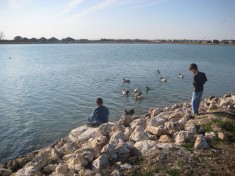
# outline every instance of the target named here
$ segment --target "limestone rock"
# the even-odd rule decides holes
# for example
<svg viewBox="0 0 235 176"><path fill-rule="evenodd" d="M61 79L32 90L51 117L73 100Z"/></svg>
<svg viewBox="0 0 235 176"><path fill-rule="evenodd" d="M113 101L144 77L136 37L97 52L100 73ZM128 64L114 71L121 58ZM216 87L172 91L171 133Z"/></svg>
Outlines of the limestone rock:
<svg viewBox="0 0 235 176"><path fill-rule="evenodd" d="M156 148L159 149L167 149L178 148L178 146L176 144L172 143L156 143Z"/></svg>
<svg viewBox="0 0 235 176"><path fill-rule="evenodd" d="M79 171L87 165L88 163L81 155L77 155L76 158L71 158L66 162L69 169L73 169L77 171Z"/></svg>
<svg viewBox="0 0 235 176"><path fill-rule="evenodd" d="M12 172L11 170L3 168L0 168L0 175L3 176L10 176Z"/></svg>
<svg viewBox="0 0 235 176"><path fill-rule="evenodd" d="M92 147L93 147L97 149L101 149L105 144L106 146L107 141L108 143L108 138L105 136L98 136L94 138L92 142Z"/></svg>
<svg viewBox="0 0 235 176"><path fill-rule="evenodd" d="M147 121L147 125L148 125L156 127L163 125L164 125L167 120L164 118L154 117L152 118Z"/></svg>
<svg viewBox="0 0 235 176"><path fill-rule="evenodd" d="M124 133L127 137L129 137L133 131L131 128L132 127L126 127Z"/></svg>
<svg viewBox="0 0 235 176"><path fill-rule="evenodd" d="M120 125L129 126L131 121L131 116L127 115L124 115L119 119L118 124Z"/></svg>
<svg viewBox="0 0 235 176"><path fill-rule="evenodd" d="M93 161L92 165L94 170L99 170L108 166L106 165L109 165L108 158L106 154L105 154L103 155L102 155L95 160Z"/></svg>
<svg viewBox="0 0 235 176"><path fill-rule="evenodd" d="M122 159L126 159L126 157L128 157L130 153L130 150L128 145L126 144L122 144L118 145L115 149L115 151L118 157Z"/></svg>
<svg viewBox="0 0 235 176"><path fill-rule="evenodd" d="M196 134L197 133L197 129L196 129L195 125L191 125L193 126L185 126L185 130L191 132L192 134Z"/></svg>
<svg viewBox="0 0 235 176"><path fill-rule="evenodd" d="M44 168L44 172L49 173L53 172L57 166L56 164L51 164L45 167Z"/></svg>
<svg viewBox="0 0 235 176"><path fill-rule="evenodd" d="M154 108L151 112L151 118L152 118L158 115L163 111L158 108L155 109Z"/></svg>
<svg viewBox="0 0 235 176"><path fill-rule="evenodd" d="M130 138L131 140L135 141L148 140L149 138L147 133L145 132L144 131L144 127L142 126L138 126L131 135Z"/></svg>
<svg viewBox="0 0 235 176"><path fill-rule="evenodd" d="M197 136L194 146L195 149L209 149L210 148L206 140L205 136L201 135L197 135Z"/></svg>
<svg viewBox="0 0 235 176"><path fill-rule="evenodd" d="M178 133L175 138L175 143L177 144L181 144L189 142L193 139L193 136L191 132L187 131L182 131L178 132Z"/></svg>
<svg viewBox="0 0 235 176"><path fill-rule="evenodd" d="M146 128L146 132L147 131L157 136L159 136L167 134L167 132L162 126L156 127L148 125Z"/></svg>
<svg viewBox="0 0 235 176"><path fill-rule="evenodd" d="M142 140L144 141L139 141L134 144L134 147L141 152L141 154L145 156L151 154L151 153L155 153L157 148L156 146L156 142L155 141L147 140Z"/></svg>
<svg viewBox="0 0 235 176"><path fill-rule="evenodd" d="M216 134L213 132L206 132L205 135L206 139L213 140L216 138Z"/></svg>
<svg viewBox="0 0 235 176"><path fill-rule="evenodd" d="M78 141L82 142L83 141L87 141L88 139L93 138L96 136L97 136L98 130L98 128L89 127L85 126L81 126L81 127L75 129L70 132L69 137L71 141L76 141L74 142Z"/></svg>
<svg viewBox="0 0 235 176"><path fill-rule="evenodd" d="M15 175L16 176L42 176L42 174L33 166L30 166L23 168L17 171Z"/></svg>
<svg viewBox="0 0 235 176"><path fill-rule="evenodd" d="M145 127L145 120L142 118L138 118L140 119L133 120L130 125L133 130L137 127L141 126Z"/></svg>
<svg viewBox="0 0 235 176"><path fill-rule="evenodd" d="M99 126L99 130L98 130L100 134L104 135L105 136L109 136L112 130L111 129L112 125L113 126L115 125L108 123L104 123L106 124L103 124Z"/></svg>
<svg viewBox="0 0 235 176"><path fill-rule="evenodd" d="M69 171L69 170L67 165L63 163L58 163L60 164L56 167L55 172L59 175L68 175Z"/></svg>
<svg viewBox="0 0 235 176"><path fill-rule="evenodd" d="M115 170L109 175L112 176L121 176L121 175L120 171L116 169L117 170Z"/></svg>
<svg viewBox="0 0 235 176"><path fill-rule="evenodd" d="M91 150L87 150L85 151L81 154L84 159L91 163L93 160L95 156L94 152L90 151Z"/></svg>
<svg viewBox="0 0 235 176"><path fill-rule="evenodd" d="M124 142L128 141L128 137L122 132L118 131L114 133L111 137L109 143L115 145L121 144L122 143L126 143Z"/></svg>
<svg viewBox="0 0 235 176"><path fill-rule="evenodd" d="M169 143L173 142L172 138L170 136L166 135L161 135L158 141L164 143Z"/></svg>

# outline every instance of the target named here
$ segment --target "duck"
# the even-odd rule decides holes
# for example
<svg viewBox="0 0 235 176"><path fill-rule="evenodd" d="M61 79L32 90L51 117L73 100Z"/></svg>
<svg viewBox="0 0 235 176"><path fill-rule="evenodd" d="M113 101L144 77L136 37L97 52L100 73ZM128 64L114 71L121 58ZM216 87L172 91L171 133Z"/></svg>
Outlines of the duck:
<svg viewBox="0 0 235 176"><path fill-rule="evenodd" d="M123 83L130 83L130 80L123 78Z"/></svg>
<svg viewBox="0 0 235 176"><path fill-rule="evenodd" d="M125 110L125 115L133 115L135 111L135 109L128 109L130 110L126 109Z"/></svg>
<svg viewBox="0 0 235 176"><path fill-rule="evenodd" d="M129 90L125 90L125 88L122 92L123 95L128 95L129 94Z"/></svg>
<svg viewBox="0 0 235 176"><path fill-rule="evenodd" d="M145 89L145 91L149 91L151 88L148 86L146 86Z"/></svg>
<svg viewBox="0 0 235 176"><path fill-rule="evenodd" d="M179 74L179 78L183 78L184 77L180 72Z"/></svg>
<svg viewBox="0 0 235 176"><path fill-rule="evenodd" d="M167 79L162 77L160 79L161 82L167 82Z"/></svg>
<svg viewBox="0 0 235 176"><path fill-rule="evenodd" d="M159 70L155 71L158 73L156 74L160 74L160 71Z"/></svg>
<svg viewBox="0 0 235 176"><path fill-rule="evenodd" d="M135 99L143 99L143 97L142 92L139 92L135 94Z"/></svg>

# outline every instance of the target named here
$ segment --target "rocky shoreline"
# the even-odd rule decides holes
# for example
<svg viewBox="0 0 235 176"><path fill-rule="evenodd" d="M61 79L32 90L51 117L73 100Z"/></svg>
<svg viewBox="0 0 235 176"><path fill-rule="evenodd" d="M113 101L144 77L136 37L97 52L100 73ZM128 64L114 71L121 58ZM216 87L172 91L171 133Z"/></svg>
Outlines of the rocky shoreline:
<svg viewBox="0 0 235 176"><path fill-rule="evenodd" d="M222 97L210 97L202 101L200 109L201 114L194 117L189 116L191 113L191 106L189 103L177 104L171 107L159 108L151 108L145 115L122 115L118 122L107 123L95 128L86 126L82 126L72 130L67 138L62 139L47 147L33 152L29 154L4 163L0 164L0 176L38 176L49 175L54 176L61 175L102 176L110 175L114 176L125 175L210 175L213 173L216 175L231 175L235 173L234 153L235 131L235 118L234 114L235 104L235 94L227 94ZM225 160L229 162L218 165L212 162L215 155L218 157L226 156ZM210 161L207 159L210 154ZM227 151L227 153L222 152Z"/></svg>

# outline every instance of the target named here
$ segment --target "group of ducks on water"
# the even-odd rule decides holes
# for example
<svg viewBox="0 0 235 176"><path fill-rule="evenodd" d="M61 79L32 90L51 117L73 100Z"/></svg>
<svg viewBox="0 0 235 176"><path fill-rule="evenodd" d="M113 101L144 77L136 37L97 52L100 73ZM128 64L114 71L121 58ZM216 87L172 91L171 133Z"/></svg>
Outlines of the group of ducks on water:
<svg viewBox="0 0 235 176"><path fill-rule="evenodd" d="M141 91L140 90L136 88L137 89L133 89L135 90L133 91L135 99L143 99L143 95ZM130 91L125 89L123 91L122 89L122 94L128 96L130 93ZM167 82L167 78L163 77L160 77L160 81L163 82ZM130 83L130 80L125 78L123 78L123 83ZM152 89L148 86L145 86L145 89L143 89L147 92ZM179 73L179 78L183 79L184 75L183 77L183 74ZM160 71L158 70L155 72L158 74L160 74Z"/></svg>

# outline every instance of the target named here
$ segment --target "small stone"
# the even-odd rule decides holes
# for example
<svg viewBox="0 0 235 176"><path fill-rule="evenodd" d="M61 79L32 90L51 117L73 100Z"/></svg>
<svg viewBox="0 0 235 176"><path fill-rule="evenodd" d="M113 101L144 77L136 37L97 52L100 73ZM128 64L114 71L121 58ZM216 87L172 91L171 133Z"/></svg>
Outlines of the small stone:
<svg viewBox="0 0 235 176"><path fill-rule="evenodd" d="M118 131L114 133L111 137L109 143L115 145L121 144L122 143L126 143L124 142L128 141L128 137L122 132Z"/></svg>
<svg viewBox="0 0 235 176"><path fill-rule="evenodd" d="M63 174L61 175L65 174L65 175L69 173L69 170L67 165L63 163L59 163L59 164L56 168L55 170L57 174Z"/></svg>
<svg viewBox="0 0 235 176"><path fill-rule="evenodd" d="M165 124L167 120L164 118L160 118L157 116L158 117L154 117L150 119L147 121L147 125L153 126L156 127L160 126Z"/></svg>
<svg viewBox="0 0 235 176"><path fill-rule="evenodd" d="M205 135L206 139L212 140L212 141L216 138L216 134L213 132L206 132Z"/></svg>
<svg viewBox="0 0 235 176"><path fill-rule="evenodd" d="M135 148L141 152L141 154L145 156L151 154L151 153L155 153L157 148L156 146L156 142L155 141L147 140L143 140L145 141L140 141L135 143L134 146Z"/></svg>
<svg viewBox="0 0 235 176"><path fill-rule="evenodd" d="M138 126L131 135L130 138L131 140L135 141L148 140L149 138L147 133L145 132L144 131L144 127L142 126Z"/></svg>
<svg viewBox="0 0 235 176"><path fill-rule="evenodd" d="M118 124L118 125L122 125L126 126L126 127L130 125L131 119L132 118L128 115L124 115L119 119Z"/></svg>
<svg viewBox="0 0 235 176"><path fill-rule="evenodd" d="M120 171L116 169L117 170L115 170L109 175L112 176L121 176L121 175Z"/></svg>
<svg viewBox="0 0 235 176"><path fill-rule="evenodd" d="M109 136L112 130L111 127L115 125L108 123L106 123L99 126L99 133L105 136Z"/></svg>
<svg viewBox="0 0 235 176"><path fill-rule="evenodd" d="M160 136L168 133L167 132L163 127L156 127L148 125L146 128L146 132L147 131L157 136Z"/></svg>
<svg viewBox="0 0 235 176"><path fill-rule="evenodd" d="M44 172L49 173L53 172L57 166L56 164L51 164L45 167L44 168Z"/></svg>
<svg viewBox="0 0 235 176"><path fill-rule="evenodd" d="M97 149L101 149L105 144L106 146L106 144L108 140L109 139L105 136L97 136L99 137L95 137L92 142L92 147L96 148Z"/></svg>
<svg viewBox="0 0 235 176"><path fill-rule="evenodd" d="M178 133L175 138L176 145L177 144L181 144L190 142L193 138L193 136L191 132L187 131L182 131L178 132Z"/></svg>
<svg viewBox="0 0 235 176"><path fill-rule="evenodd" d="M158 141L164 143L169 143L173 142L172 138L170 136L166 135L161 135Z"/></svg>
<svg viewBox="0 0 235 176"><path fill-rule="evenodd" d="M224 133L220 132L218 132L218 137L220 140L224 140L226 137Z"/></svg>

